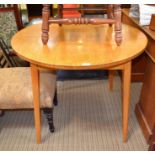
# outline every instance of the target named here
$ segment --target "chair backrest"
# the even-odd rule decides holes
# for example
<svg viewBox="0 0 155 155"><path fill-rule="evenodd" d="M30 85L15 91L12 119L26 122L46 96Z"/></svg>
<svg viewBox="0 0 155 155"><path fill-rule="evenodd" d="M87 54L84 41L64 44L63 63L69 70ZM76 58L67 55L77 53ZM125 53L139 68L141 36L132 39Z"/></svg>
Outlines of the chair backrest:
<svg viewBox="0 0 155 155"><path fill-rule="evenodd" d="M46 45L48 41L48 38L49 24L60 24L58 25L65 24L107 24L111 25L114 24L115 34L115 39L116 43L118 46L120 45L122 41L122 37L121 14L121 9L119 4L108 4L106 5L107 15L108 15L107 19L101 18L59 18L50 18L50 6L49 4L45 4L43 5L42 16L43 20L42 25L42 41L44 45Z"/></svg>
<svg viewBox="0 0 155 155"><path fill-rule="evenodd" d="M14 15L16 22L18 30L22 29L23 28L23 24L21 16L21 11L19 5L15 4L0 4L0 12L13 12L14 14Z"/></svg>
<svg viewBox="0 0 155 155"><path fill-rule="evenodd" d="M17 67L17 65L15 61L12 56L8 55L10 54L10 51L8 47L5 43L3 39L1 37L0 39L0 46L2 54L1 54L0 58L1 68L4 67Z"/></svg>
<svg viewBox="0 0 155 155"><path fill-rule="evenodd" d="M0 22L1 20L0 27L0 35L4 40L6 44L10 47L11 47L11 45L10 41L12 37L17 31L18 30L22 29L23 27L22 21L20 13L20 10L17 4L0 4Z"/></svg>
<svg viewBox="0 0 155 155"><path fill-rule="evenodd" d="M68 15L69 16L68 14L70 14L71 18L72 16L73 18L74 14L78 17L79 17L79 13L82 18L85 14L85 13L88 14L86 13L91 14L95 14L99 12L103 14L106 14L107 12L107 8L106 10L107 5L105 4L79 4L80 5L74 4L58 4L58 16L59 18L63 18L68 17L66 16ZM66 15L64 14L67 14L67 15Z"/></svg>

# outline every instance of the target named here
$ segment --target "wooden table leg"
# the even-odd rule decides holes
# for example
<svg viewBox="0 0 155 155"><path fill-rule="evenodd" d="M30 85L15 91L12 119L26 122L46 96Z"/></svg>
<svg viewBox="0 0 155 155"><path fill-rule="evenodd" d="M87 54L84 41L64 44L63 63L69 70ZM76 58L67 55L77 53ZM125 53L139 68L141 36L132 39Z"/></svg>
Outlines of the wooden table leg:
<svg viewBox="0 0 155 155"><path fill-rule="evenodd" d="M35 126L36 130L37 142L39 145L41 142L41 124L40 109L40 86L39 71L37 67L35 65L31 64L31 70L32 86L33 96L34 108L34 112Z"/></svg>
<svg viewBox="0 0 155 155"><path fill-rule="evenodd" d="M121 96L122 108L122 117L123 115L123 88L124 78L124 74L122 72L121 79L121 93L122 91Z"/></svg>
<svg viewBox="0 0 155 155"><path fill-rule="evenodd" d="M128 129L128 121L129 113L130 97L130 93L131 77L131 62L127 62L129 63L124 64L123 75L123 100L122 108L123 112L123 120L122 118L123 122L123 142L126 142L127 141Z"/></svg>

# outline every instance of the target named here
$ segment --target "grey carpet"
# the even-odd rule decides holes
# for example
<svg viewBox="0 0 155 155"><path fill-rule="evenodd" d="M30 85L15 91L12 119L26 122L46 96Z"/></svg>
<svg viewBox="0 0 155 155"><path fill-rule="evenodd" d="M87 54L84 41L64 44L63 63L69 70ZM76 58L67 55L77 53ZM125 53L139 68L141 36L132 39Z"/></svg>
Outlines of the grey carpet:
<svg viewBox="0 0 155 155"><path fill-rule="evenodd" d="M49 133L47 122L45 117L42 113L42 144L38 145L36 143L36 137L33 118L33 111L10 111L6 112L4 116L0 118L0 150L147 150L148 147L144 138L141 130L137 121L134 113L134 109L139 97L141 86L141 84L137 83L132 84L131 92L131 105L130 109L129 130L129 136L128 140L126 144L122 142L122 135L121 112L121 103L120 80L116 76L114 83L114 88L113 92L110 92L108 86L108 80L78 80L58 82L57 84L58 88L58 98L59 104L54 110L54 120L56 129L55 133Z"/></svg>

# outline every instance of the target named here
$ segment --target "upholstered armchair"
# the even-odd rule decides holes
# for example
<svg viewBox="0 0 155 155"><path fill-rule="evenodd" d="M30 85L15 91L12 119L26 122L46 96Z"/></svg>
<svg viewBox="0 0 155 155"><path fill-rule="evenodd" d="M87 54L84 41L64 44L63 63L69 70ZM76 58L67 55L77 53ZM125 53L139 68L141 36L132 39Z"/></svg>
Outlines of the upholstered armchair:
<svg viewBox="0 0 155 155"><path fill-rule="evenodd" d="M1 53L3 57L2 58L0 54L0 64L1 62L0 68L1 66L0 73L0 115L2 115L4 110L15 109L32 109L33 107L33 101L32 90L30 74L30 68L28 67L16 67L18 66L17 61L14 61L14 53L10 53L9 49L7 47L2 39L0 37L0 46L2 49ZM41 96L41 107L46 115L48 120L50 130L53 132L54 131L53 120L53 104L57 106L57 102L56 81L56 74L48 71L42 71L40 75L41 91L40 90Z"/></svg>
<svg viewBox="0 0 155 155"><path fill-rule="evenodd" d="M14 34L23 27L21 22L20 13L19 15L18 5L0 5L0 22L1 20L0 27L0 69L0 83L0 115L3 114L4 109L5 110L18 109L33 109L33 99L31 82L30 71L29 64L21 59L17 57L13 50L11 48L11 39ZM53 118L53 104L57 105L56 83L56 74L48 71L42 71L40 74L40 83L41 87L40 94L40 105L47 117L50 131L52 132L54 131ZM8 67L10 68L5 68Z"/></svg>
<svg viewBox="0 0 155 155"><path fill-rule="evenodd" d="M0 71L0 110L10 110L15 109L13 110L20 109L33 109L33 97L30 71L30 67L15 67L11 68L1 68ZM41 71L40 74L40 106L43 110L47 117L50 131L54 133L53 116L53 108L54 102L57 102L55 89L56 91L56 74L50 71Z"/></svg>

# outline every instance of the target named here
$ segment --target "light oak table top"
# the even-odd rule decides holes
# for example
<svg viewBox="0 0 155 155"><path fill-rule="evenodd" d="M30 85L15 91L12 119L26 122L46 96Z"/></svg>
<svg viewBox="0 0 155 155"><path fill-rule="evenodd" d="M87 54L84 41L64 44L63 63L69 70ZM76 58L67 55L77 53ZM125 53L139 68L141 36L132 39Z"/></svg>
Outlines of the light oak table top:
<svg viewBox="0 0 155 155"><path fill-rule="evenodd" d="M145 35L139 30L130 26L126 25L122 25L123 41L121 46L117 46L115 42L114 35L113 27L109 27L109 25L65 25L61 26L54 24L50 26L49 36L49 40L47 45L43 45L41 39L41 24L37 24L26 28L20 31L13 36L11 43L13 48L20 57L28 61L33 64L54 69L87 69L106 68L116 66L122 63L129 61L134 58L141 54L145 48L147 44L147 39Z"/></svg>

